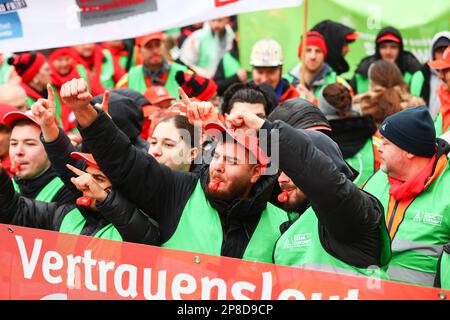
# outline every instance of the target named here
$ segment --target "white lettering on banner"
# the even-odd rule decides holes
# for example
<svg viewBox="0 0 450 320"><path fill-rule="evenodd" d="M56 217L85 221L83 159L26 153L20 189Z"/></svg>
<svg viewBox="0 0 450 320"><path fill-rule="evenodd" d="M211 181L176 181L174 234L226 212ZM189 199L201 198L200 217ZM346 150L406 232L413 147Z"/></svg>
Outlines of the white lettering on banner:
<svg viewBox="0 0 450 320"><path fill-rule="evenodd" d="M63 259L60 254L54 251L49 251L47 252L46 252L43 258L43 266L42 271L45 279L50 283L54 284L58 284L62 282L62 277L60 276L53 276L50 274L50 270L57 271L62 269L63 267ZM53 264L51 261L53 258L55 261Z"/></svg>
<svg viewBox="0 0 450 320"><path fill-rule="evenodd" d="M203 277L198 280L193 276L187 273L177 273L170 284L171 296L167 295L166 289L167 285L167 270L154 270L150 268L141 269L131 264L120 264L110 261L92 259L92 250L85 250L82 256L66 255L65 257L56 251L42 252L42 240L35 238L32 244L32 250L28 252L22 236L15 236L16 241L22 265L23 277L27 279L32 279L39 262L45 281L51 284L57 284L63 282L63 275L67 275L66 282L67 289L73 289L76 283L77 290L85 287L88 291L107 293L116 293L122 297L131 298L142 296L147 300L164 299L189 299L189 295L200 294L202 299L211 299L211 294L217 287L217 299L227 299L227 293L231 293L232 299L249 300L251 294L257 292L261 287L261 294L257 298L262 300L283 299L291 299L306 300L305 293L296 289L286 288L278 296L273 297L273 272L262 272L260 283L253 283L245 281L228 282L221 278L215 278ZM344 299L351 300L358 300L359 289L349 289ZM315 300L326 299L322 292L312 292L309 298ZM138 277L141 272L143 281L142 292L138 292ZM152 272L157 272L157 285L152 287ZM107 288L107 282L113 278L114 288ZM99 281L98 285L93 283L93 272L96 272L95 277ZM337 295L331 295L327 299L342 299ZM83 283L80 276L81 272L85 274Z"/></svg>
<svg viewBox="0 0 450 320"><path fill-rule="evenodd" d="M114 7L109 4L87 3L95 1L84 1L83 6L77 6L75 1L35 0L34 4L20 10L16 27L24 31L20 35L10 31L12 38L8 39L0 39L0 52L8 52L29 51L50 48L69 46L85 43L131 38L158 31L190 25L195 23L246 12L296 6L301 4L303 0L252 0L228 1L224 4L215 0L164 0L114 1ZM35 17L39 17L41 23L36 23ZM117 8L118 3L123 4Z"/></svg>

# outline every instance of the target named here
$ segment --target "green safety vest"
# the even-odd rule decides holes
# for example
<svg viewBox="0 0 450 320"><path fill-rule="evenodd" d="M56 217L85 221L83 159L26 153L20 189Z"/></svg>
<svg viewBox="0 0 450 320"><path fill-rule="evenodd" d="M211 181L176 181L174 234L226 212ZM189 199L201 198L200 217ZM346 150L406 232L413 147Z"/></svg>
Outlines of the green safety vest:
<svg viewBox="0 0 450 320"><path fill-rule="evenodd" d="M225 78L229 78L237 74L238 70L242 67L239 61L234 57L233 57L231 53L228 52L224 55L223 60L223 66L224 76Z"/></svg>
<svg viewBox="0 0 450 320"><path fill-rule="evenodd" d="M115 84L114 79L114 63L112 55L110 51L106 49L101 50L103 53L105 58L102 65L102 69L100 75L100 81L103 87L106 88L114 88Z"/></svg>
<svg viewBox="0 0 450 320"><path fill-rule="evenodd" d="M441 288L446 290L450 290L450 252L448 252L444 250L443 253L441 260L440 267L440 276Z"/></svg>
<svg viewBox="0 0 450 320"><path fill-rule="evenodd" d="M423 73L420 70L415 73L412 76L409 89L410 89L410 93L414 96L419 97L421 97L422 90L425 82L425 78Z"/></svg>
<svg viewBox="0 0 450 320"><path fill-rule="evenodd" d="M436 137L438 137L442 136L445 132L443 130L443 122L442 113L440 112L439 111L435 119L434 120L434 124L436 133ZM450 131L450 127L446 129L448 130L446 131Z"/></svg>
<svg viewBox="0 0 450 320"><path fill-rule="evenodd" d="M353 168L359 172L359 174L353 182L358 186L361 186L368 178L374 174L375 170L375 160L373 146L373 142L372 138L369 138L361 150L351 157L345 159Z"/></svg>
<svg viewBox="0 0 450 320"><path fill-rule="evenodd" d="M219 215L215 209L211 206L206 197L199 181L198 181L195 189L188 201L182 213L180 221L175 232L169 240L162 244L162 247L195 252L213 255L221 255L221 251L223 239L223 230ZM260 220L247 246L242 259L247 260L271 263L274 245L281 234L279 229L280 225L288 220L288 216L286 212L268 203L266 209L262 212Z"/></svg>
<svg viewBox="0 0 450 320"><path fill-rule="evenodd" d="M280 238L275 246L274 257L274 263L282 265L299 267L305 269L352 275L376 276L383 277L385 271L383 267L358 268L350 265L336 258L330 254L323 248L319 235L319 222L314 211L311 206L289 228ZM382 245L380 261L382 266L386 265L389 261L391 255L390 248L390 240L385 226L381 224L380 231L381 238L383 242ZM379 223L385 223L384 220Z"/></svg>
<svg viewBox="0 0 450 320"><path fill-rule="evenodd" d="M77 207L76 207L66 214L66 215L63 219L60 227L59 232L78 235L80 235L86 223L86 220ZM122 241L122 238L119 232L112 224L108 224L96 233L93 237L98 238L120 241Z"/></svg>
<svg viewBox="0 0 450 320"><path fill-rule="evenodd" d="M393 280L431 286L434 281L438 260L444 245L450 242L450 199L448 195L450 188L450 166L448 165L431 185L414 199L407 209L392 242L392 258L387 271L389 278ZM382 170L378 170L368 181L363 189L378 198L383 205L386 216L389 203L389 185L388 177Z"/></svg>
<svg viewBox="0 0 450 320"><path fill-rule="evenodd" d="M186 72L189 70L186 66L179 64L173 61L170 65L169 73L166 81L165 86L168 92L171 96L175 98L179 98L178 89L179 85L176 79L176 73L179 71ZM145 80L144 74L143 65L139 65L131 68L128 74L128 87L137 91L143 94L147 87Z"/></svg>
<svg viewBox="0 0 450 320"><path fill-rule="evenodd" d="M35 200L39 201L48 202L48 203L52 202L57 193L64 187L64 183L63 182L59 177L54 177L48 184L44 186L35 198ZM19 185L12 179L13 185L16 192L20 194L21 192Z"/></svg>
<svg viewBox="0 0 450 320"><path fill-rule="evenodd" d="M337 73L333 70L330 71L332 72L327 73L325 76L323 84L317 86L315 90L314 91L314 95L317 99L318 98L321 90L326 86L334 83L339 82L338 79ZM291 85L294 82L295 78L291 73L287 72L282 75L282 77L288 81ZM300 71L301 69L301 63L300 65Z"/></svg>
<svg viewBox="0 0 450 320"><path fill-rule="evenodd" d="M217 45L214 36L210 30L202 29L197 32L199 32L198 39L200 44L199 51L199 60L197 66L201 68L209 68L214 57L218 55ZM236 74L240 67L239 61L234 58L228 51L223 58L223 63L224 75L226 79Z"/></svg>
<svg viewBox="0 0 450 320"><path fill-rule="evenodd" d="M364 77L364 76L358 73L355 74L356 88L356 94L366 93L369 89L369 81L368 77ZM406 84L410 87L414 75L408 72L403 73L403 78ZM418 96L420 97L420 92Z"/></svg>

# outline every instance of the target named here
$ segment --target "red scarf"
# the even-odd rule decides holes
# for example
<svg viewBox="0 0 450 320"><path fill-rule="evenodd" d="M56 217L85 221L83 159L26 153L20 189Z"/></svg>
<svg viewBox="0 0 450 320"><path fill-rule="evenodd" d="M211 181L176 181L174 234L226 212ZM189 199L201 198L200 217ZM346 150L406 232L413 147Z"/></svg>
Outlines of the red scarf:
<svg viewBox="0 0 450 320"><path fill-rule="evenodd" d="M438 95L441 103L440 110L443 121L443 133L445 133L450 126L450 92L446 90L447 86L443 83L439 88L437 92Z"/></svg>
<svg viewBox="0 0 450 320"><path fill-rule="evenodd" d="M100 75L101 73L104 56L102 49L99 45L95 45L94 48L93 54L89 57L87 58L83 57L77 53L76 52L75 59L78 64L82 64L85 68L93 73L98 79L100 82Z"/></svg>
<svg viewBox="0 0 450 320"><path fill-rule="evenodd" d="M396 201L400 200L405 201L413 199L424 190L425 187L428 180L432 175L436 160L436 154L430 160L426 167L419 173L405 182L388 176L388 178L390 185L389 194L394 197Z"/></svg>
<svg viewBox="0 0 450 320"><path fill-rule="evenodd" d="M21 82L20 85L25 91L27 96L35 100L37 100L41 98L46 98L43 96L38 92L34 89L30 87L30 86L23 82Z"/></svg>
<svg viewBox="0 0 450 320"><path fill-rule="evenodd" d="M79 78L81 77L76 67L76 62L74 56L76 55L75 51L71 48L61 48L52 52L49 57L49 65L51 73L51 83L59 89L64 83L69 81L75 78ZM71 56L74 60L73 61L71 70L68 74L64 75L59 74L53 65L53 62L57 59L62 56L67 56L67 55Z"/></svg>

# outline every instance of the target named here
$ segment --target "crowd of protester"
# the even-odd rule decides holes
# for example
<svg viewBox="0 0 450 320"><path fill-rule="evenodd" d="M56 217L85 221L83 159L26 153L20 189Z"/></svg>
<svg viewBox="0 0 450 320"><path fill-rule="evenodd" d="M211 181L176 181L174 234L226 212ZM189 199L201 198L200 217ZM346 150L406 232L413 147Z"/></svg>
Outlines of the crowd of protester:
<svg viewBox="0 0 450 320"><path fill-rule="evenodd" d="M299 63L290 70L285 69L283 48L276 40L267 38L257 41L250 52L250 70L241 67L235 18L221 18L181 29L178 39L159 31L132 39L78 45L41 51L0 54L0 223L9 224L250 260L346 274L371 276L414 284L450 288L450 166L448 159L450 146L450 31L440 32L432 40L430 61L422 65L414 55L405 49L401 32L393 27L382 28L375 38L375 53L361 60L351 78L342 77L351 69L345 58L359 34L356 30L330 20L320 22L299 39L297 56Z"/></svg>

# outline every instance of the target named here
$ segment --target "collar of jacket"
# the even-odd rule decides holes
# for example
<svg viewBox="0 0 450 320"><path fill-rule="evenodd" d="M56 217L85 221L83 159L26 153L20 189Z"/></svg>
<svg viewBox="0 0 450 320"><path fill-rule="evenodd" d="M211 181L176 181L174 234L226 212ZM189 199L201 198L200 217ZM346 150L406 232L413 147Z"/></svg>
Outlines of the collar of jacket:
<svg viewBox="0 0 450 320"><path fill-rule="evenodd" d="M208 200L214 209L216 209L221 217L228 220L233 219L238 219L258 215L266 208L267 204L271 197L273 188L277 180L277 176L262 176L254 186L252 190L252 194L250 198L241 198L230 201L226 201L206 196ZM206 190L209 180L209 165L204 165L200 171L200 180L203 190Z"/></svg>
<svg viewBox="0 0 450 320"><path fill-rule="evenodd" d="M51 165L46 171L39 176L35 178L31 179L21 179L14 176L14 180L19 186L21 191L21 195L31 198L35 198L45 185L47 185L51 180L57 176L55 171Z"/></svg>

